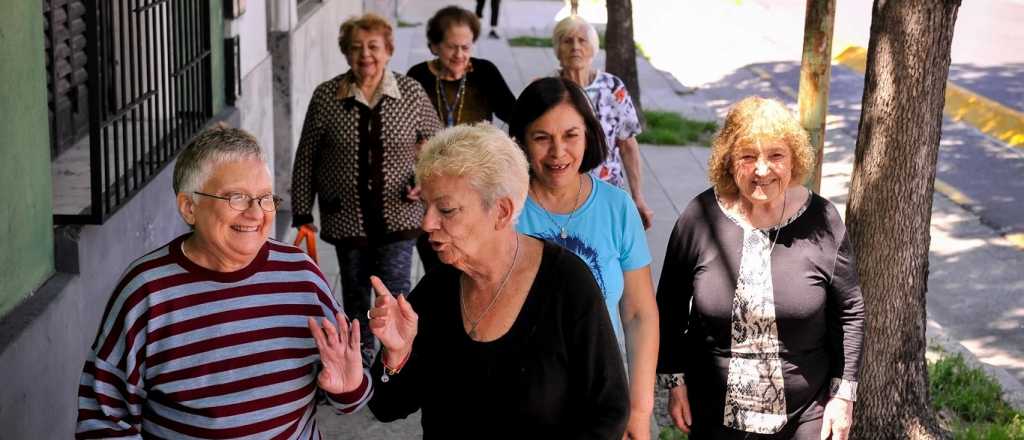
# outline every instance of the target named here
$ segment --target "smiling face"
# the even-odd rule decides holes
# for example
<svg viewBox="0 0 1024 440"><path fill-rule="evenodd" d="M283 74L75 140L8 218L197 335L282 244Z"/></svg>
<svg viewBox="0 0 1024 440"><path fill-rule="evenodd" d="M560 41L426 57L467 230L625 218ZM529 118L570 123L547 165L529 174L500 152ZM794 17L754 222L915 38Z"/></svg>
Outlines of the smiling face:
<svg viewBox="0 0 1024 440"><path fill-rule="evenodd" d="M360 83L365 80L375 80L380 78L386 68L391 56L384 35L378 32L368 31L361 29L354 29L352 35L351 43L345 52L347 61Z"/></svg>
<svg viewBox="0 0 1024 440"><path fill-rule="evenodd" d="M735 147L732 153L732 173L741 197L754 204L761 204L770 202L783 195L792 180L793 162L792 151L786 143L780 140L770 140Z"/></svg>
<svg viewBox="0 0 1024 440"><path fill-rule="evenodd" d="M554 188L570 185L576 185L586 147L586 132L583 118L569 102L562 102L549 110L528 126L525 132L528 159L535 179L543 185Z"/></svg>
<svg viewBox="0 0 1024 440"><path fill-rule="evenodd" d="M578 70L590 68L595 54L594 53L593 44L587 39L587 29L578 26L577 28L564 34L558 42L557 57L563 69L572 70Z"/></svg>
<svg viewBox="0 0 1024 440"><path fill-rule="evenodd" d="M451 79L459 79L463 76L468 68L474 44L472 31L468 25L463 25L457 24L448 28L442 41L438 44L432 44L431 48L438 58L444 70L454 78Z"/></svg>
<svg viewBox="0 0 1024 440"><path fill-rule="evenodd" d="M253 259L267 240L274 224L275 212L264 212L254 200L245 211L239 211L229 206L228 201L210 197L180 193L178 197L179 209L186 222L194 226L196 248L194 252L211 254L219 259L240 262L247 262ZM266 163L254 158L216 164L200 192L226 197L234 193L246 194L256 198L273 193L272 183Z"/></svg>
<svg viewBox="0 0 1024 440"><path fill-rule="evenodd" d="M441 261L460 269L464 268L467 260L477 260L486 254L488 239L502 224L499 218L498 201L490 208L485 207L481 196L470 184L467 178L440 175L427 178L421 184L421 197L426 208L421 228L428 234L429 242Z"/></svg>

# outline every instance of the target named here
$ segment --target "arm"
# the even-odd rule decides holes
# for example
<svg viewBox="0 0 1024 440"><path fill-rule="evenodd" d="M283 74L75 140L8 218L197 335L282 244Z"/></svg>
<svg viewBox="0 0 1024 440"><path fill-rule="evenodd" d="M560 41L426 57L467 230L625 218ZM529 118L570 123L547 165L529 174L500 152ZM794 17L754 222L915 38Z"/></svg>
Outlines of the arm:
<svg viewBox="0 0 1024 440"><path fill-rule="evenodd" d="M648 438L650 434L650 417L653 410L654 398L655 374L658 352L659 332L657 304L655 300L649 265L644 267L624 273L625 285L623 297L620 301L620 313L625 334L629 368L630 415L627 433L630 438Z"/></svg>
<svg viewBox="0 0 1024 440"><path fill-rule="evenodd" d="M312 210L316 195L313 186L314 161L318 150L321 136L319 98L319 87L312 97L305 117L298 147L295 156L292 175L291 202L293 219L292 226L297 227L308 224L312 225L313 221Z"/></svg>
<svg viewBox="0 0 1024 440"><path fill-rule="evenodd" d="M492 108L495 115L507 124L511 121L516 99L497 67L490 63L491 74L487 92L492 102Z"/></svg>
<svg viewBox="0 0 1024 440"><path fill-rule="evenodd" d="M642 220L645 231L651 227L654 215L653 210L648 207L642 191L642 174L640 162L641 161L639 147L635 137L628 137L630 138L617 140L629 187L630 192Z"/></svg>
<svg viewBox="0 0 1024 440"><path fill-rule="evenodd" d="M825 407L822 426L822 438L830 434L837 439L847 439L853 420L853 409L856 398L863 338L864 316L864 308L852 245L844 229L840 231L842 238L837 254L833 274L827 289L826 317L830 359L830 398Z"/></svg>
<svg viewBox="0 0 1024 440"><path fill-rule="evenodd" d="M695 264L689 251L691 230L682 215L677 222L670 236L656 296L659 314L660 342L657 371L666 377L684 372L686 357L691 350L687 345L686 333L688 326L692 293L693 273L695 269ZM689 432L691 421L687 389L684 381L670 390L669 405L669 413L676 426L685 432Z"/></svg>
<svg viewBox="0 0 1024 440"><path fill-rule="evenodd" d="M379 278L372 276L371 281L375 294L374 308L369 313L371 317L370 328L381 341L382 349L371 368L371 376L375 379L376 392L370 403L370 408L376 418L384 423L405 417L421 408L419 387L421 371L420 362L413 352L419 327L419 318L412 305L403 295L393 296ZM418 298L415 289L409 297Z"/></svg>

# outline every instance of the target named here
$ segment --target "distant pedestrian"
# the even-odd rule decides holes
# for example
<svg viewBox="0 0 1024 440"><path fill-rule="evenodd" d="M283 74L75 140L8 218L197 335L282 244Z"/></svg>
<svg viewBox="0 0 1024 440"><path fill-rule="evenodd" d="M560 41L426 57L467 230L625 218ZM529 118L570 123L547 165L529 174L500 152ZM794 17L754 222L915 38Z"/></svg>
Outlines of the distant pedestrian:
<svg viewBox="0 0 1024 440"><path fill-rule="evenodd" d="M338 412L351 412L363 405L373 391L361 364L359 348L360 325L357 319L348 324L317 265L299 249L267 238L273 229L279 199L272 193L273 181L262 149L251 135L241 130L216 128L199 134L176 161L173 182L179 214L193 230L141 257L128 267L111 296L78 387L78 438L269 438L319 439L315 401L323 396Z"/></svg>
<svg viewBox="0 0 1024 440"><path fill-rule="evenodd" d="M389 71L387 66L394 50L393 28L380 16L367 14L345 21L340 27L339 46L352 69L319 85L310 101L296 154L292 179L293 226L313 225L313 202L318 199L321 238L335 246L341 273L343 307L350 316L364 316L370 306L370 275L378 275L392 291L409 293L412 253L423 212L413 181L413 167L421 144L443 126L422 86L411 78ZM375 342L370 332L363 332L364 364L372 361Z"/></svg>
<svg viewBox="0 0 1024 440"><path fill-rule="evenodd" d="M407 75L416 80L424 87L441 121L446 127L454 125L490 121L496 116L506 122L510 121L515 98L497 67L488 60L472 57L474 46L480 32L480 22L472 12L456 6L448 6L440 10L428 21L426 32L429 47L435 59L417 64L408 71ZM418 252L427 271L431 270L440 263L423 234L417 242Z"/></svg>
<svg viewBox="0 0 1024 440"><path fill-rule="evenodd" d="M499 35L497 32L499 17L499 12L501 0L491 0L490 21L490 26L491 28L487 36L492 39L498 39ZM475 12L477 17L483 19L483 11L486 0L476 0L476 7Z"/></svg>
<svg viewBox="0 0 1024 440"><path fill-rule="evenodd" d="M510 131L526 154L531 167L530 191L517 226L520 232L557 243L582 258L599 284L615 332L621 358L628 365L630 416L627 432L631 438L645 439L650 436L658 345L658 316L650 269L651 258L640 217L634 204L624 191L591 176L588 172L602 163L606 150L600 126L581 87L569 80L561 78L542 78L528 85L518 99Z"/></svg>
<svg viewBox="0 0 1024 440"><path fill-rule="evenodd" d="M657 296L661 320L661 346L658 368L664 385L670 389L669 412L675 424L697 438L742 439L751 437L778 439L845 439L849 435L860 369L864 322L864 308L853 251L842 219L832 203L801 186L813 166L814 156L805 131L782 102L751 96L733 106L713 144L708 169L713 187L694 198L681 214L670 237Z"/></svg>
<svg viewBox="0 0 1024 440"><path fill-rule="evenodd" d="M529 182L527 162L522 152L506 134L490 125L448 127L427 143L416 169L426 209L423 227L444 265L425 275L408 299L394 299L383 285L376 284L378 299L371 313L370 327L385 347L371 370L376 392L368 405L379 421L392 421L422 410L423 438L554 439L579 438L621 440L629 409L626 379L600 289L584 263L575 255L552 242L516 232L515 223L527 196Z"/></svg>
<svg viewBox="0 0 1024 440"><path fill-rule="evenodd" d="M597 178L629 191L639 211L645 229L650 229L655 214L648 206L642 191L642 178L640 153L636 137L642 131L636 110L624 82L615 75L593 68L594 55L599 51L598 34L594 27L579 16L572 15L558 22L553 33L553 45L561 67L556 75L573 81L585 90L601 124L609 151L607 159L590 173Z"/></svg>

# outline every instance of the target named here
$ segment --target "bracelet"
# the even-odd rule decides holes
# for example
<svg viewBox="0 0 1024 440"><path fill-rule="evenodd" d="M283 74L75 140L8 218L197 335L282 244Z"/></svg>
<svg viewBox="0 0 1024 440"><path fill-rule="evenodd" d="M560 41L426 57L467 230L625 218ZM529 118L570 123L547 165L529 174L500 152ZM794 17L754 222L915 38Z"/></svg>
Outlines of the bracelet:
<svg viewBox="0 0 1024 440"><path fill-rule="evenodd" d="M382 353L381 358L381 362L384 371L381 377L381 382L385 383L389 382L391 376L397 375L401 370L407 362L411 355L411 350L406 356L397 366L393 368L387 365L384 359L385 357Z"/></svg>
<svg viewBox="0 0 1024 440"><path fill-rule="evenodd" d="M662 387L670 390L681 385L685 385L685 375L682 373L675 373L671 374L659 374L659 382L661 382Z"/></svg>

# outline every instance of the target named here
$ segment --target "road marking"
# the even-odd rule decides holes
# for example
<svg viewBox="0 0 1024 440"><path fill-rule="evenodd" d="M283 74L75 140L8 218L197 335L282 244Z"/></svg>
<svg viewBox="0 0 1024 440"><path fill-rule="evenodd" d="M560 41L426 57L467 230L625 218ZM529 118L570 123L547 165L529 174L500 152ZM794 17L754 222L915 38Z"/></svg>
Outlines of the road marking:
<svg viewBox="0 0 1024 440"><path fill-rule="evenodd" d="M975 127L981 131L1013 147L1024 148L1024 113L1012 109L990 99L972 92L951 82L947 81L944 113L955 121L963 121ZM867 49L857 46L849 46L834 58L841 64L862 74L865 73Z"/></svg>

